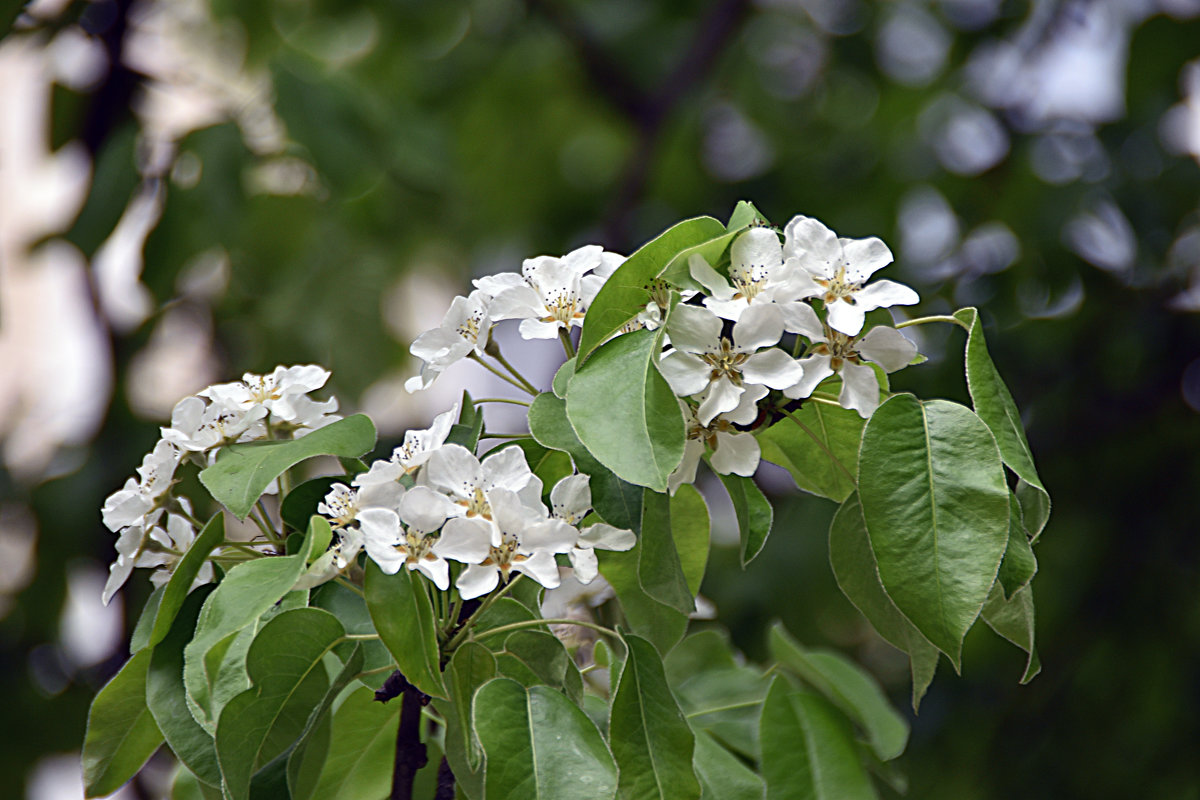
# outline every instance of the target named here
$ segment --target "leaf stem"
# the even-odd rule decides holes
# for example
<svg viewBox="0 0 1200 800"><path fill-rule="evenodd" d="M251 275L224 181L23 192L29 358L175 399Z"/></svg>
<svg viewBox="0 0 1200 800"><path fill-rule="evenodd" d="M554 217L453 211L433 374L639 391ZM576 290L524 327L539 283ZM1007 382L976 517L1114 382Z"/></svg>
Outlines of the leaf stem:
<svg viewBox="0 0 1200 800"><path fill-rule="evenodd" d="M355 593L360 597L365 597L364 593L362 589L349 580L339 574L335 579L336 582Z"/></svg>
<svg viewBox="0 0 1200 800"><path fill-rule="evenodd" d="M521 390L536 396L537 392L530 387L519 382L501 372L493 366L484 361L473 352L467 356L501 379Z"/></svg>
<svg viewBox="0 0 1200 800"><path fill-rule="evenodd" d="M801 421L791 412L784 409L780 409L782 413L790 419L801 428L846 476L850 480L852 485L857 486L857 481L855 477L832 452L824 442L806 425Z"/></svg>
<svg viewBox="0 0 1200 800"><path fill-rule="evenodd" d="M588 621L570 618L551 618L520 621L492 628L477 634L476 638L481 639L499 634L536 626L557 624L566 625L574 625L592 629L614 638L618 636L617 632L604 626Z"/></svg>
<svg viewBox="0 0 1200 800"><path fill-rule="evenodd" d="M955 317L947 315L933 315L902 321L894 326L897 330L914 325L918 325L935 322L946 322L958 325L968 332L970 329L968 325Z"/></svg>
<svg viewBox="0 0 1200 800"><path fill-rule="evenodd" d="M517 399L505 398L495 397L497 398L486 398L474 399L473 402L477 405L487 403L502 403L518 405L527 407L532 406L530 402Z"/></svg>
<svg viewBox="0 0 1200 800"><path fill-rule="evenodd" d="M517 380L521 382L526 390L535 396L540 392L514 367L506 360L500 351L498 345L487 352L499 363Z"/></svg>

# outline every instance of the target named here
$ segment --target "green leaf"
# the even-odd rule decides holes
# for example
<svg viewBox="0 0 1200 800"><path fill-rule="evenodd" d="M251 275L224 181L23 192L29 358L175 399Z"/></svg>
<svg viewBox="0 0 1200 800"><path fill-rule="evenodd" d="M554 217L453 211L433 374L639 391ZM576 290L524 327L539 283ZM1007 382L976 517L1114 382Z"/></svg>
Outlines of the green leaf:
<svg viewBox="0 0 1200 800"><path fill-rule="evenodd" d="M459 419L457 423L452 425L445 441L448 444L459 444L474 453L483 428L484 420L482 412L477 409L468 393L464 391L461 401Z"/></svg>
<svg viewBox="0 0 1200 800"><path fill-rule="evenodd" d="M316 534L311 527L301 552L294 555L255 559L232 567L217 588L207 599L198 619L194 638L185 648L184 682L192 701L190 705L199 722L207 727L215 724L219 707L213 703L212 690L217 676L213 669L221 663L220 653L211 659L208 652L221 643L231 644L236 633L253 624L287 594L303 572L311 553Z"/></svg>
<svg viewBox="0 0 1200 800"><path fill-rule="evenodd" d="M377 634L363 595L336 581L330 581L312 590L309 606L325 610L337 617L348 635L366 635ZM334 651L338 658L344 661L350 657L355 646L363 649L363 671L374 671L374 675L363 676L362 681L373 689L381 687L387 676L384 668L393 665L393 659L383 642L369 639L355 642L347 641L337 646Z"/></svg>
<svg viewBox="0 0 1200 800"><path fill-rule="evenodd" d="M1008 540L1003 558L997 576L997 582L1003 587L1004 599L1010 599L1012 595L1031 581L1037 570L1037 563L1023 521L1020 503L1015 495L1010 495L1010 519Z"/></svg>
<svg viewBox="0 0 1200 800"><path fill-rule="evenodd" d="M582 702L582 678L574 661L561 640L550 632L539 630L519 630L508 635L504 642L504 652L497 656L496 663L501 674L519 681L526 686L545 685L562 690L576 705Z"/></svg>
<svg viewBox="0 0 1200 800"><path fill-rule="evenodd" d="M655 331L639 330L624 334L600 346L586 364L578 368L569 383L566 405L567 416L579 439L593 456L623 480L662 492L667 489L667 479L682 459L687 434L679 402L656 366L661 349L662 329Z"/></svg>
<svg viewBox="0 0 1200 800"><path fill-rule="evenodd" d="M362 456L374 447L376 435L374 425L365 415L357 414L313 431L302 438L285 441L257 442L231 445L221 449L216 463L200 472L200 481L216 500L222 503L240 519L244 519L270 483L289 468L309 458L324 455L353 458Z"/></svg>
<svg viewBox="0 0 1200 800"><path fill-rule="evenodd" d="M764 796L765 786L761 777L745 765L741 759L722 746L708 732L700 731L696 733L696 742L694 758L694 769L702 789L701 800L761 800Z"/></svg>
<svg viewBox="0 0 1200 800"><path fill-rule="evenodd" d="M667 271L668 266L684 252L711 241L724 239L728 235L724 225L710 217L700 217L680 222L637 250L608 278L588 308L578 350L576 367L581 369L599 346L615 334L644 308L650 299L650 283Z"/></svg>
<svg viewBox="0 0 1200 800"><path fill-rule="evenodd" d="M736 205L732 213L727 227L728 231L739 231L755 223L769 225L769 222L750 201L740 200Z"/></svg>
<svg viewBox="0 0 1200 800"><path fill-rule="evenodd" d="M669 800L700 797L701 790L693 768L694 736L671 692L659 654L649 640L630 634L623 636L627 649L627 656L611 705L609 732L610 741L620 772L619 796L631 800Z"/></svg>
<svg viewBox="0 0 1200 800"><path fill-rule="evenodd" d="M840 654L830 651L807 650L792 638L780 623L776 622L770 629L769 645L772 656L783 666L830 700L864 731L877 757L885 761L896 758L903 752L908 740L909 727L906 721L889 703L881 687L871 675Z"/></svg>
<svg viewBox="0 0 1200 800"><path fill-rule="evenodd" d="M978 416L965 407L943 400L923 402L909 394L895 395L876 409L864 430L859 469L861 507L882 584L897 608L959 669L962 639L977 617L992 586L1007 543L1009 522L1008 487L994 438Z"/></svg>
<svg viewBox="0 0 1200 800"><path fill-rule="evenodd" d="M909 656L913 682L912 703L915 712L934 676L940 653L896 607L882 587L857 494L852 494L836 512L830 527L829 548L831 565L838 584L844 594L859 610L885 640Z"/></svg>
<svg viewBox="0 0 1200 800"><path fill-rule="evenodd" d="M373 561L367 560L364 589L367 605L377 631L407 680L426 694L446 699L447 695L442 680L435 618L423 578L415 578L409 569L400 569L395 575L385 575Z"/></svg>
<svg viewBox="0 0 1200 800"><path fill-rule="evenodd" d="M683 571L673 534L670 498L665 494L646 490L644 494L641 533L636 549L639 553L638 578L644 592L654 599L685 614L694 610L694 600Z"/></svg>
<svg viewBox="0 0 1200 800"><path fill-rule="evenodd" d="M199 588L185 599L168 634L153 649L146 680L146 699L147 705L167 743L178 760L200 780L211 786L220 786L220 775L213 738L193 717L188 707L186 690L183 683L184 649L192 637L202 605L207 597L217 587L209 585Z"/></svg>
<svg viewBox="0 0 1200 800"><path fill-rule="evenodd" d="M155 620L166 586L162 585L155 588L151 593L142 609L130 638L129 653L132 655L149 646Z"/></svg>
<svg viewBox="0 0 1200 800"><path fill-rule="evenodd" d="M577 359L573 358L563 363L554 376L552 383L552 389L554 396L566 400L568 383L574 374Z"/></svg>
<svg viewBox="0 0 1200 800"><path fill-rule="evenodd" d="M448 664L447 673L450 679L449 689L451 696L453 711L457 718L460 731L467 732L471 731L471 705L475 690L497 675L497 665L495 656L483 645L476 642L466 641L456 649ZM473 739L464 748L466 756L471 766L477 768L482 754L478 747L478 742Z"/></svg>
<svg viewBox="0 0 1200 800"><path fill-rule="evenodd" d="M705 573L709 552L711 527L707 504L701 494L693 485L683 485L670 500L671 530L679 560L690 596L694 598L699 592Z"/></svg>
<svg viewBox="0 0 1200 800"><path fill-rule="evenodd" d="M1031 585L1024 586L1006 601L998 584L993 589L982 611L983 620L998 634L1026 652L1028 656L1025 670L1020 682L1024 684L1032 680L1040 671L1041 667L1035 644L1035 612Z"/></svg>
<svg viewBox="0 0 1200 800"><path fill-rule="evenodd" d="M312 796L324 800L357 800L388 797L391 785L395 745L401 702L381 703L374 701L372 691L364 687L356 690L345 699L332 718L330 745L322 771Z"/></svg>
<svg viewBox="0 0 1200 800"><path fill-rule="evenodd" d="M144 649L131 657L121 669L96 696L90 708L82 756L84 782L87 798L111 794L139 771L146 761L163 742L163 737L146 704L146 677L153 651Z"/></svg>
<svg viewBox="0 0 1200 800"><path fill-rule="evenodd" d="M1030 485L1022 480L1018 480L1015 493L1021 505L1023 522L1028 533L1030 544L1036 542L1044 529L1050 514L1050 500L1048 494Z"/></svg>
<svg viewBox="0 0 1200 800"><path fill-rule="evenodd" d="M283 752L302 734L310 714L326 695L330 683L322 661L345 632L335 617L321 609L299 608L284 612L265 625L249 648L246 663L252 686L229 701L221 712L215 738L225 794L233 800L243 800L249 796L252 775L257 767L264 765Z"/></svg>
<svg viewBox="0 0 1200 800"><path fill-rule="evenodd" d="M760 727L761 771L767 786L766 800L874 800L877 796L857 752L850 724L840 712L822 697L811 693L791 690L784 678L776 677L764 702Z"/></svg>
<svg viewBox="0 0 1200 800"><path fill-rule="evenodd" d="M856 411L809 401L798 410L759 433L758 437L764 459L787 469L800 489L841 502L856 488L857 459L865 421Z"/></svg>
<svg viewBox="0 0 1200 800"><path fill-rule="evenodd" d="M623 481L599 462L580 442L567 416L565 401L550 393L541 393L534 399L529 412L530 435L542 446L569 454L579 472L589 475L594 512L604 521L613 526L638 531L640 524L642 505L642 488Z"/></svg>
<svg viewBox="0 0 1200 800"><path fill-rule="evenodd" d="M334 702L349 685L356 680L364 665L364 652L363 643L356 643L342 669L330 685L321 702L309 717L302 734L293 747L281 754L276 760L286 758L286 781L284 787L292 800L307 800L313 796L329 746L329 719Z"/></svg>
<svg viewBox="0 0 1200 800"><path fill-rule="evenodd" d="M173 779L169 796L170 800L222 800L222 794L220 789L202 782L191 772L181 765L177 769Z"/></svg>
<svg viewBox="0 0 1200 800"><path fill-rule="evenodd" d="M496 678L477 690L473 706L473 727L484 751L486 760L485 794L488 800L553 800L576 797L600 800L614 797L617 781L616 768L607 747L595 726L579 708L558 691L540 685L528 689L507 678Z"/></svg>
<svg viewBox="0 0 1200 800"><path fill-rule="evenodd" d="M963 308L953 315L968 327L965 357L965 368L968 388L976 412L993 433L1003 461L1026 485L1040 494L1046 518L1050 509L1050 498L1037 472L1034 460L1016 404L990 356L978 311L974 308ZM1033 536L1035 540L1045 522L1044 517Z"/></svg>
<svg viewBox="0 0 1200 800"><path fill-rule="evenodd" d="M743 568L749 564L761 551L766 542L772 527L773 517L773 510L768 500L752 478L730 474L719 476L727 491L732 502L740 533L740 561Z"/></svg>
<svg viewBox="0 0 1200 800"><path fill-rule="evenodd" d="M189 592L196 577L212 550L224 541L224 516L218 512L206 524L182 558L177 563L175 569L166 585L157 608L147 645L152 646L160 642L171 628L175 617Z"/></svg>

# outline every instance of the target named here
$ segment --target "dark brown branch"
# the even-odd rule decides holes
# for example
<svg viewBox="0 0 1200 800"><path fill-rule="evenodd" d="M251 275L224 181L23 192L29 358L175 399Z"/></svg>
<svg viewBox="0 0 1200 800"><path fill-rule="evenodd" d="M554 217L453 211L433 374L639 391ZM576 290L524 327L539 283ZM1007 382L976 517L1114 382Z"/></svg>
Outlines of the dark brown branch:
<svg viewBox="0 0 1200 800"><path fill-rule="evenodd" d="M413 800L413 790L416 773L428 763L426 745L421 741L420 732L421 708L430 698L402 677L405 684L402 694L402 702L395 751L392 786L390 796L391 800Z"/></svg>

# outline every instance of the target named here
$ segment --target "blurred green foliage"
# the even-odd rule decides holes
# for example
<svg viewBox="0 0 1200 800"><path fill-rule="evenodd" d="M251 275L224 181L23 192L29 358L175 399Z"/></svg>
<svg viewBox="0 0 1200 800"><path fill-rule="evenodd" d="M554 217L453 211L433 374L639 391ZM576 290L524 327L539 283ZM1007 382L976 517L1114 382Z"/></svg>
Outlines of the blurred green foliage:
<svg viewBox="0 0 1200 800"><path fill-rule="evenodd" d="M994 357L1021 408L1056 509L1038 546L1041 676L1019 688L1023 656L980 627L967 639L961 678L944 664L915 720L906 765L912 798L1200 797L1195 751L1200 738L1200 560L1195 490L1200 484L1200 421L1181 393L1185 367L1200 357L1200 319L1169 307L1196 263L1179 242L1199 225L1200 168L1194 159L1169 152L1159 135L1163 115L1181 100L1181 69L1198 54L1200 18L1138 17L1122 4L979 2L844 4L678 0L405 0L401 1L213 0L214 24L244 47L247 68L269 76L275 112L287 133L280 150L256 149L232 120L191 132L178 147L199 175L164 179L167 204L146 245L143 279L161 306L177 296L180 272L196 257L219 246L228 254L232 278L210 309L224 378L312 360L333 370L334 389L347 407L388 370L409 370L406 347L384 324L384 303L402 275L439 274L465 292L472 273L514 268L521 258L595 241L625 253L675 220L705 213L724 218L738 199L749 198L778 225L797 213L815 216L846 236L880 235L897 251L896 276L918 287L928 314L972 303L982 308ZM0 675L7 689L2 772L17 777L40 755L79 747L89 698L121 661L121 654L57 687L35 679L57 634L67 566L83 558L107 565L113 542L97 511L153 442L156 422L134 417L123 389L127 369L157 321L154 316L133 332L112 334L119 387L86 461L77 471L30 488L3 482L35 508L40 532L37 576L0 624ZM1006 148L987 169L953 171L939 154L934 100L974 97L967 66L1000 40L1031 48L1069 39L1078 15L1099 14L1131 37L1123 67L1125 113L1103 122L1037 120L1018 107L986 111L1005 134ZM705 591L747 655L764 655L767 623L778 616L801 641L839 646L877 671L901 709L907 706L903 665L838 592L828 566L827 533L832 503L780 490L776 528L764 554L742 573L734 548L717 548ZM90 256L106 237L140 183L138 125L126 107L97 107L101 93L63 93L53 109L56 144L101 114L91 195L68 237ZM931 230L900 223L917 190L940 193L961 232L1000 222L1020 246L1010 263L982 270L951 243L922 263L910 255L930 246ZM932 23L946 41L946 59L923 80L898 80L880 45L890 19L909 11ZM1128 221L1134 251L1119 268L1100 269L1079 256L1067 231L1080 214L1108 204ZM929 363L894 376L894 389L919 380L923 395L965 400L959 330L922 330ZM253 190L254 175L285 158L302 168L294 195ZM149 588L142 578L126 589L135 608Z"/></svg>

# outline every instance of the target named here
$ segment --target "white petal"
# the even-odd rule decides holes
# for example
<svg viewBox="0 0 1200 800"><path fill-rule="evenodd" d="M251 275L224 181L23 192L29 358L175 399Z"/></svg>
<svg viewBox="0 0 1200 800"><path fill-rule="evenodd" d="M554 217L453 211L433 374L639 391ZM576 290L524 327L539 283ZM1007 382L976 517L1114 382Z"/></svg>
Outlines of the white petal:
<svg viewBox="0 0 1200 800"><path fill-rule="evenodd" d="M751 433L733 433L718 431L716 435L716 447L710 460L711 465L718 474L735 474L748 477L752 476L758 467L761 455L760 447L756 438Z"/></svg>
<svg viewBox="0 0 1200 800"><path fill-rule="evenodd" d="M588 584L598 576L598 560L593 550L589 548L576 548L570 552L569 557L574 569L574 577L580 584Z"/></svg>
<svg viewBox="0 0 1200 800"><path fill-rule="evenodd" d="M576 524L585 517L591 506L591 496L589 482L589 476L585 474L574 474L561 479L553 488L550 495L552 513L557 517L566 521L570 524Z"/></svg>
<svg viewBox="0 0 1200 800"><path fill-rule="evenodd" d="M839 402L843 407L856 410L864 419L869 418L879 404L879 385L874 371L871 367L846 362L840 372L843 383L843 387L839 397Z"/></svg>
<svg viewBox="0 0 1200 800"><path fill-rule="evenodd" d="M688 305L677 305L672 313L667 328L673 346L679 350L689 353L704 353L711 352L719 348L723 322L714 313L703 307Z"/></svg>
<svg viewBox="0 0 1200 800"><path fill-rule="evenodd" d="M540 551L518 564L514 564L514 568L530 576L540 584L549 589L557 587L561 583L556 560L553 555L545 551Z"/></svg>
<svg viewBox="0 0 1200 800"><path fill-rule="evenodd" d="M456 504L443 494L427 486L416 486L404 494L399 503L399 516L406 524L420 532L425 533L436 531L449 517L461 514L461 507Z"/></svg>
<svg viewBox="0 0 1200 800"><path fill-rule="evenodd" d="M676 350L661 359L658 363L659 370L677 396L689 396L702 392L710 383L711 367L697 356Z"/></svg>
<svg viewBox="0 0 1200 800"><path fill-rule="evenodd" d="M719 414L730 411L737 407L740 397L744 390L742 386L735 386L727 377L722 377L716 381L712 382L700 405L696 415L700 424L706 426Z"/></svg>
<svg viewBox="0 0 1200 800"><path fill-rule="evenodd" d="M669 491L672 497L681 485L694 483L696 476L697 468L705 448L701 441L694 439L688 439L685 443L685 450L681 463L671 474L668 478L668 487Z"/></svg>
<svg viewBox="0 0 1200 800"><path fill-rule="evenodd" d="M917 346L896 329L885 326L872 327L857 343L857 350L865 358L880 365L889 373L900 369L910 364L917 354Z"/></svg>
<svg viewBox="0 0 1200 800"><path fill-rule="evenodd" d="M773 275L783 263L783 251L778 235L771 229L764 227L753 227L736 238L731 247L730 256L733 267L760 274L765 277Z"/></svg>
<svg viewBox="0 0 1200 800"><path fill-rule="evenodd" d="M834 373L831 363L831 356L818 354L801 359L799 363L803 368L803 376L797 384L784 390L785 396L793 399L809 397L819 384Z"/></svg>
<svg viewBox="0 0 1200 800"><path fill-rule="evenodd" d="M449 574L448 563L440 558L423 558L418 560L415 566L409 565L410 570L414 568L426 575L440 590L445 591L449 585Z"/></svg>
<svg viewBox="0 0 1200 800"><path fill-rule="evenodd" d="M477 458L464 447L454 444L450 444L438 449L427 462L421 475L427 484L441 491L465 497L472 493L475 487L479 486L482 480L482 470Z"/></svg>
<svg viewBox="0 0 1200 800"><path fill-rule="evenodd" d="M572 526L560 520L554 519L549 519L545 521L526 526L520 533L521 545L521 551L527 553L539 552L556 553L565 553L575 546L579 537L579 531Z"/></svg>
<svg viewBox="0 0 1200 800"><path fill-rule="evenodd" d="M544 315L544 308L538 293L530 285L522 284L505 290L495 297L489 307L491 318L496 321L511 319L521 319L536 318Z"/></svg>
<svg viewBox="0 0 1200 800"><path fill-rule="evenodd" d="M623 529L604 523L596 523L580 531L579 541L581 546L614 551L627 551L635 545L637 540L636 536L631 530Z"/></svg>
<svg viewBox="0 0 1200 800"><path fill-rule="evenodd" d="M487 492L487 499L492 511L493 518L500 531L519 537L522 531L528 526L537 524L546 518L545 507L533 508L526 505L518 494L510 490L496 488Z"/></svg>
<svg viewBox="0 0 1200 800"><path fill-rule="evenodd" d="M725 301L707 297L703 301L705 307L722 319L737 322L745 310L750 307L750 303L743 297Z"/></svg>
<svg viewBox="0 0 1200 800"><path fill-rule="evenodd" d="M730 411L723 414L723 418L733 423L741 425L749 425L757 419L759 411L757 403L770 392L766 386L759 384L745 385L737 407Z"/></svg>
<svg viewBox="0 0 1200 800"><path fill-rule="evenodd" d="M527 340L548 339L558 338L559 331L566 329L559 321L544 322L539 319L523 319L519 325L518 330L522 338Z"/></svg>
<svg viewBox="0 0 1200 800"><path fill-rule="evenodd" d="M482 294L493 298L498 296L508 289L519 287L527 287L527 283L519 273L513 272L505 272L476 279L471 282Z"/></svg>
<svg viewBox="0 0 1200 800"><path fill-rule="evenodd" d="M763 303L749 306L740 316L733 328L734 349L738 352L752 352L763 347L773 346L779 342L783 332L783 320L779 309L775 304Z"/></svg>
<svg viewBox="0 0 1200 800"><path fill-rule="evenodd" d="M406 561L406 554L398 550L393 546L369 539L365 543L365 549L369 558L374 561L385 574L395 574Z"/></svg>
<svg viewBox="0 0 1200 800"><path fill-rule="evenodd" d="M502 488L517 492L528 484L532 475L523 451L518 447L508 447L486 457L481 464L482 486L486 491L493 488Z"/></svg>
<svg viewBox="0 0 1200 800"><path fill-rule="evenodd" d="M849 239L843 238L839 240L844 254L847 277L852 283L863 283L872 273L893 262L893 255L884 242L875 236L861 239Z"/></svg>
<svg viewBox="0 0 1200 800"><path fill-rule="evenodd" d="M400 520L396 513L388 509L374 508L361 511L357 517L365 543L369 545L372 541L379 545L393 546L400 543L401 537Z"/></svg>
<svg viewBox="0 0 1200 800"><path fill-rule="evenodd" d="M707 290L710 297L719 300L728 300L732 298L735 292L729 282L718 272L700 254L693 254L688 261L690 276L699 283Z"/></svg>
<svg viewBox="0 0 1200 800"><path fill-rule="evenodd" d="M920 299L918 294L908 286L888 280L880 280L871 283L861 289L854 295L856 303L861 306L864 312L880 308L885 308L897 305L912 305L918 303Z"/></svg>
<svg viewBox="0 0 1200 800"><path fill-rule="evenodd" d="M468 564L476 564L487 558L492 542L492 525L485 520L479 519L456 518L447 522L438 540L432 547L432 552L443 558L448 558Z"/></svg>
<svg viewBox="0 0 1200 800"><path fill-rule="evenodd" d="M865 319L865 313L862 307L840 299L836 299L826 306L828 326L850 336L856 336L862 329Z"/></svg>
<svg viewBox="0 0 1200 800"><path fill-rule="evenodd" d="M826 341L824 326L814 309L807 303L799 301L795 302L779 304L779 310L784 322L784 329L789 332L801 334L815 343Z"/></svg>
<svg viewBox="0 0 1200 800"><path fill-rule="evenodd" d="M485 566L478 564L471 564L458 578L456 585L462 599L467 600L486 594L491 591L499 584L499 570L494 566Z"/></svg>
<svg viewBox="0 0 1200 800"><path fill-rule="evenodd" d="M781 349L770 349L750 356L742 366L742 374L746 382L752 384L761 384L776 389L786 389L801 380L803 373L802 365Z"/></svg>
<svg viewBox="0 0 1200 800"><path fill-rule="evenodd" d="M788 258L795 257L803 268L812 274L819 277L832 278L842 258L842 248L835 234L818 220L804 216L795 216L785 227L784 255Z"/></svg>

